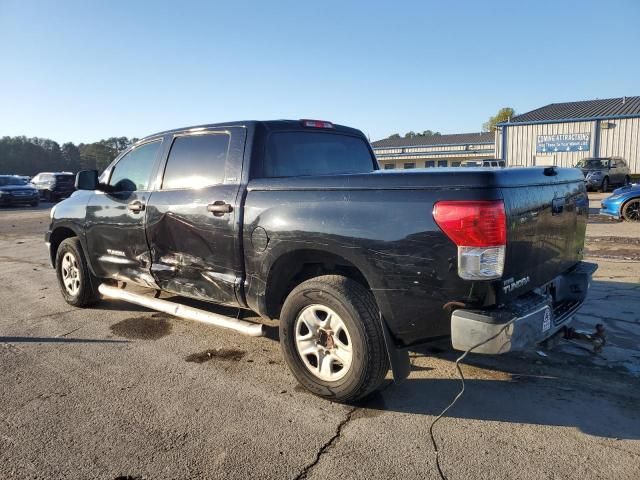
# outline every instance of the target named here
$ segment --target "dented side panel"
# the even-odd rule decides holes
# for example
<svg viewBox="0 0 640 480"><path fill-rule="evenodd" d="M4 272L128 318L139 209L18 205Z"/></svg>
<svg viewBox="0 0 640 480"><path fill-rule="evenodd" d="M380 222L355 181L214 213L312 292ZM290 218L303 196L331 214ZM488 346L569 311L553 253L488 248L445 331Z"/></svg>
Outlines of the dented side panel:
<svg viewBox="0 0 640 480"><path fill-rule="evenodd" d="M201 188L185 188L166 190L160 188L152 193L147 206L147 237L151 258L151 273L161 289L184 296L234 306L243 304L240 289L244 272L242 253L240 224L242 219L241 186L243 159L245 149L246 129L240 127L214 128L197 134L210 134L223 133L230 136L229 148L222 183ZM228 213L213 213L207 208L215 202L230 206ZM157 185L162 186L161 174ZM182 131L174 136L185 135ZM170 158L169 148L166 157ZM166 142L171 145L172 138Z"/></svg>

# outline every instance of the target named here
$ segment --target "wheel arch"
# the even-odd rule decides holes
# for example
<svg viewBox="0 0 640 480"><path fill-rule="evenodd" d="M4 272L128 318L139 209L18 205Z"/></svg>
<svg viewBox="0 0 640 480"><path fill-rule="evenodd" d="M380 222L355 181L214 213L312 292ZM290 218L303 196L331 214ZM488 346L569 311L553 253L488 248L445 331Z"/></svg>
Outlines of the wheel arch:
<svg viewBox="0 0 640 480"><path fill-rule="evenodd" d="M79 237L78 232L71 227L67 225L61 225L54 228L49 236L49 241L50 245L49 250L51 264L55 266L55 261L58 249L61 243L68 238Z"/></svg>
<svg viewBox="0 0 640 480"><path fill-rule="evenodd" d="M323 250L306 248L288 251L283 253L270 265L266 279L264 308L266 315L271 318L277 318L287 295L298 285L304 281L321 275L334 274L343 275L356 281L369 290L371 286L364 272L353 262L339 254Z"/></svg>
<svg viewBox="0 0 640 480"><path fill-rule="evenodd" d="M371 284L365 268L337 253L314 249L299 249L283 253L271 264L266 277L266 285L264 295L264 315L270 318L278 318L286 297L295 287L304 281L315 277L330 274L336 274L345 276L354 280L371 292ZM395 381L400 382L408 377L410 370L410 364L408 351L397 347L384 315L385 306L380 304L382 298L374 293L374 301L380 313L380 320L387 354Z"/></svg>

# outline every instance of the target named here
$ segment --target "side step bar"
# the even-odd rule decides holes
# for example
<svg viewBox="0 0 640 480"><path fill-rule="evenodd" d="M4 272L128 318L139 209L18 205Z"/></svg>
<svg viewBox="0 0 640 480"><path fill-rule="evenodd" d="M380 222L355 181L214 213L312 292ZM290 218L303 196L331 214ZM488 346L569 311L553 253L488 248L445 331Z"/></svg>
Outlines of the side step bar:
<svg viewBox="0 0 640 480"><path fill-rule="evenodd" d="M179 317L219 327L230 329L248 336L264 336L265 332L262 324L257 324L231 317L209 312L169 301L151 297L126 291L123 289L104 284L100 284L98 290L103 296L121 300Z"/></svg>

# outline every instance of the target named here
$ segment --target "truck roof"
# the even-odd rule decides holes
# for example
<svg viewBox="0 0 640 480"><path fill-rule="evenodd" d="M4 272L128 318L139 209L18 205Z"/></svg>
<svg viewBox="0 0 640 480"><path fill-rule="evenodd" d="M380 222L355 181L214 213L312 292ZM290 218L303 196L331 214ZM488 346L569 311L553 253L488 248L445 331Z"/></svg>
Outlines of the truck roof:
<svg viewBox="0 0 640 480"><path fill-rule="evenodd" d="M235 121L205 124L167 130L155 133L142 138L136 143L140 143L156 137L174 133L178 133L190 131L206 130L211 128L228 127L236 126L250 128L256 128L256 126L262 126L266 131L279 130L301 129L310 128L302 126L302 120L278 119L280 120L253 120ZM364 135L360 130L350 127L329 122L333 124L332 130L343 133L348 133L354 135ZM331 129L322 129L326 131Z"/></svg>

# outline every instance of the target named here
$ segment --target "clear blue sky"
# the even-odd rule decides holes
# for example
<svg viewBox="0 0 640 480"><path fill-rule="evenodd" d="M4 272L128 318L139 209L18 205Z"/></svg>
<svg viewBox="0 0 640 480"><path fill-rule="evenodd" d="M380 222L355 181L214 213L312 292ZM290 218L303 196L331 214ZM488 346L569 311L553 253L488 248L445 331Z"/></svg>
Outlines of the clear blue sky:
<svg viewBox="0 0 640 480"><path fill-rule="evenodd" d="M505 1L413 1L228 1L222 2L52 1L0 0L0 135L42 136L59 141L89 142L112 136L141 136L174 127L239 119L318 118L359 127L374 140L392 133L430 129L448 133L479 131L483 122L503 106L512 106L519 112L562 101L640 95L640 1Z"/></svg>

